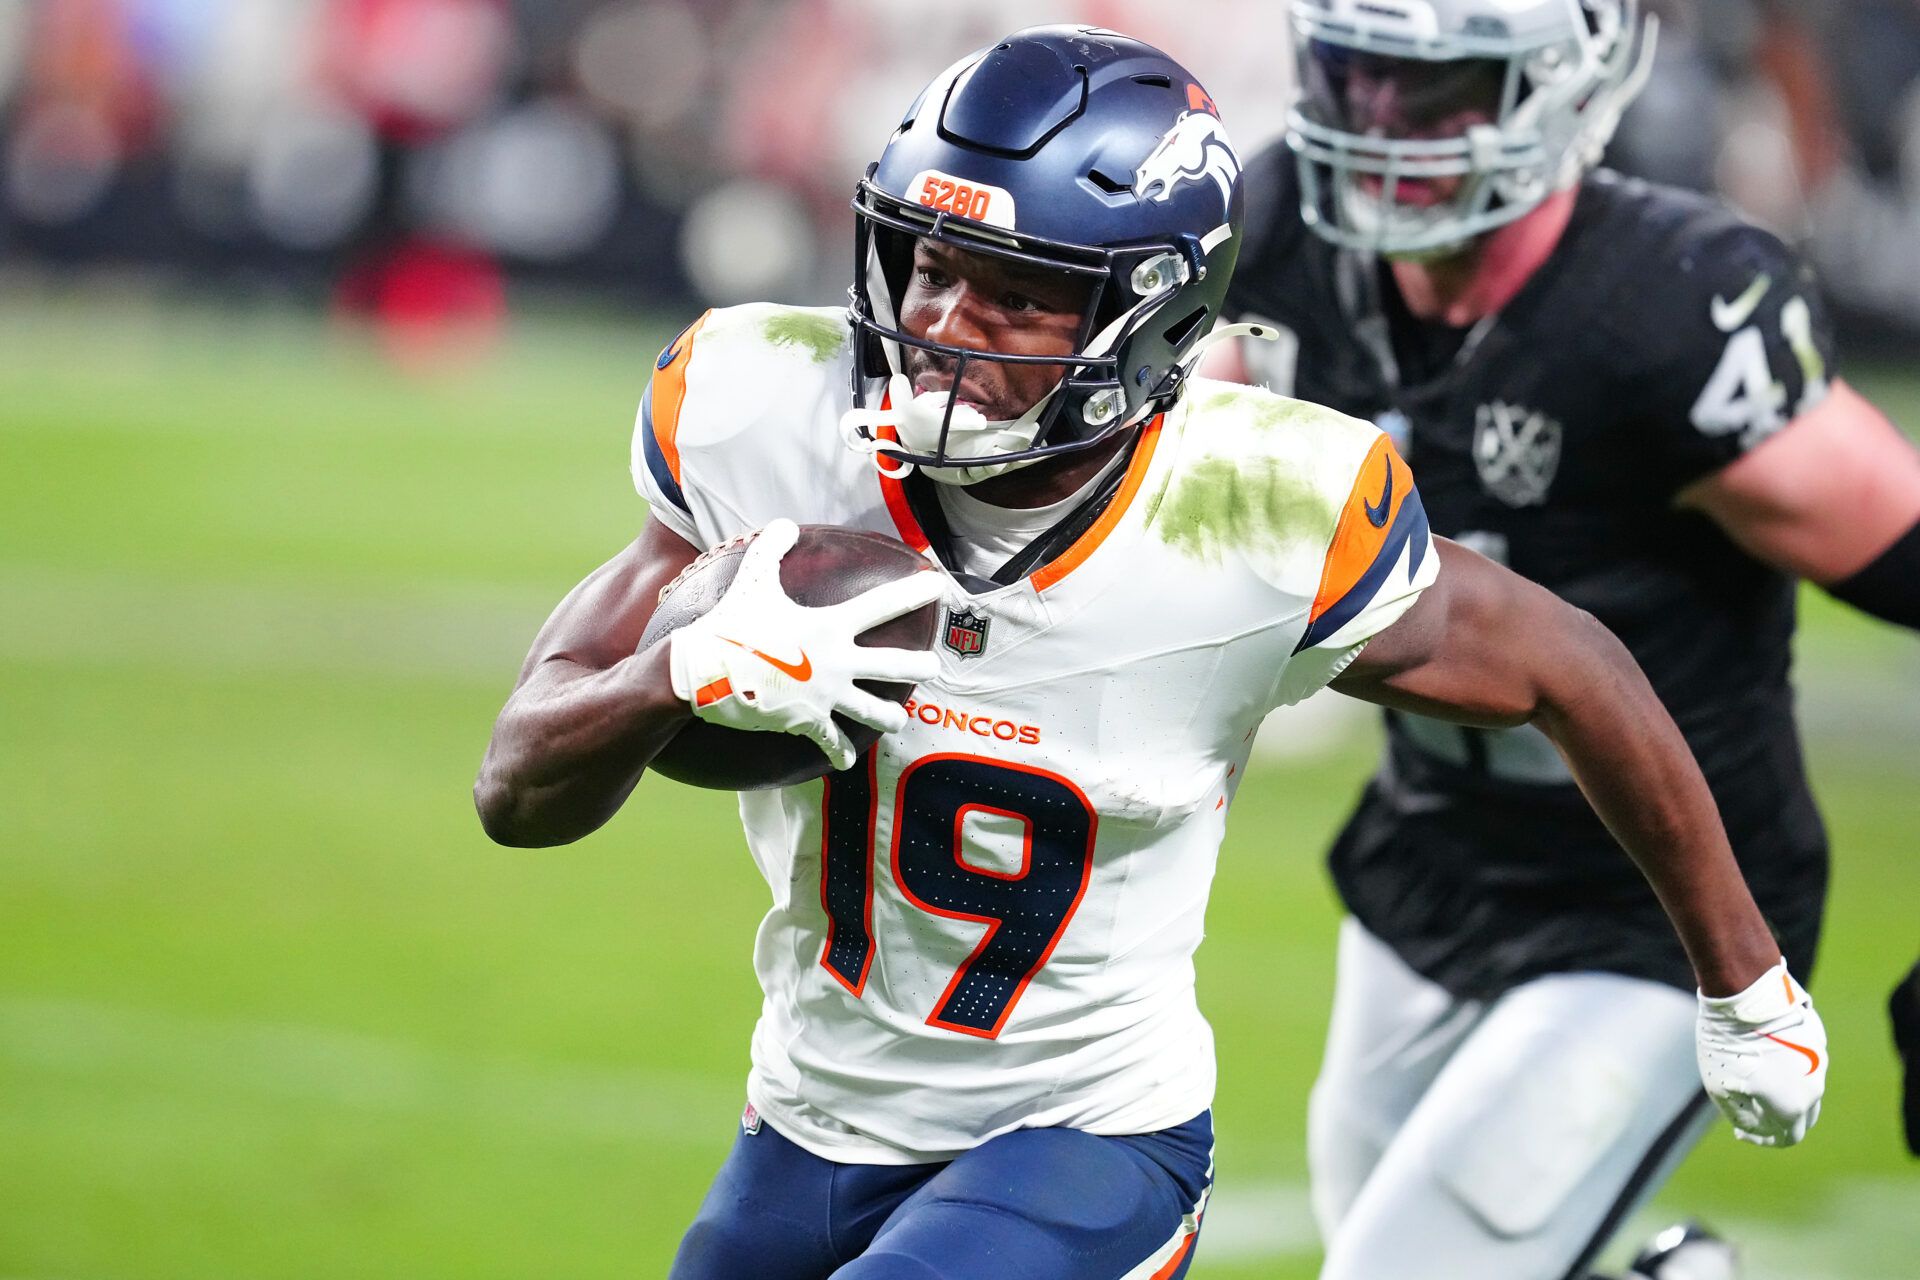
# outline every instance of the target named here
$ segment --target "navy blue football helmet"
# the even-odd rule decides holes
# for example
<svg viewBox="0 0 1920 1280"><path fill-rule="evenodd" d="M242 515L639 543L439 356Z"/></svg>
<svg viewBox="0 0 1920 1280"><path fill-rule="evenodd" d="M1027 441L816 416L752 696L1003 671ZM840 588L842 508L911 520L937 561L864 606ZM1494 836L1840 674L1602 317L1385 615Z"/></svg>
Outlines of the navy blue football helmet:
<svg viewBox="0 0 1920 1280"><path fill-rule="evenodd" d="M856 190L856 270L849 313L855 329L854 412L847 415L848 442L899 474L919 465L936 478L967 484L1033 460L1095 445L1171 404L1222 304L1239 250L1242 221L1241 166L1211 100L1192 75L1163 52L1111 31L1077 25L1023 30L954 64L922 93ZM1009 354L947 345L904 333L897 316L919 238L1084 279L1092 286L1073 355L1064 357ZM1016 423L988 423L956 396L972 361L1058 365L1067 371L1050 393ZM875 409L905 369L902 347L916 347L958 362L941 410L920 406L916 430Z"/></svg>

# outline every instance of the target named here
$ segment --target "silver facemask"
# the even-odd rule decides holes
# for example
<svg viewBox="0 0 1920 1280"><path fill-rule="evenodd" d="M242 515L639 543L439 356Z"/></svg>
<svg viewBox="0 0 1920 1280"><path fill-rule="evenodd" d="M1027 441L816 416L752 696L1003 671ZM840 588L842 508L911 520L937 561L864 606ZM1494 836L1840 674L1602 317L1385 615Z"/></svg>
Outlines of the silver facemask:
<svg viewBox="0 0 1920 1280"><path fill-rule="evenodd" d="M1597 163L1622 114L1650 73L1657 21L1638 19L1638 0L1296 0L1292 20L1299 89L1288 120L1288 137L1299 161L1303 219L1322 237L1343 247L1381 254L1414 256L1444 252L1527 213Z"/></svg>

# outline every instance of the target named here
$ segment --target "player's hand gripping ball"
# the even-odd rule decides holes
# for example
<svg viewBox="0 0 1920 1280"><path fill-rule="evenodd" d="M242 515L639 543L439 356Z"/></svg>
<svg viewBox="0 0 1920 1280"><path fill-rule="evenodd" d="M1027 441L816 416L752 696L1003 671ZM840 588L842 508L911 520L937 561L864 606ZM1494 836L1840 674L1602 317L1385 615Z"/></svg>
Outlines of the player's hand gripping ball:
<svg viewBox="0 0 1920 1280"><path fill-rule="evenodd" d="M1706 1090L1733 1125L1738 1139L1764 1146L1790 1146L1800 1141L1817 1121L1827 1072L1827 1043L1824 1028L1807 992L1790 977L1784 959L1738 995L1721 998L1700 996L1696 1028L1696 1046L1699 1069Z"/></svg>
<svg viewBox="0 0 1920 1280"><path fill-rule="evenodd" d="M696 716L661 751L648 767L678 781L709 788L743 790L788 786L847 767L882 734L906 725L905 702L916 684L939 670L933 647L943 577L910 547L885 535L826 526L798 526L784 518L749 536L707 551L666 587L641 641L642 650L666 638L673 691L688 703Z"/></svg>

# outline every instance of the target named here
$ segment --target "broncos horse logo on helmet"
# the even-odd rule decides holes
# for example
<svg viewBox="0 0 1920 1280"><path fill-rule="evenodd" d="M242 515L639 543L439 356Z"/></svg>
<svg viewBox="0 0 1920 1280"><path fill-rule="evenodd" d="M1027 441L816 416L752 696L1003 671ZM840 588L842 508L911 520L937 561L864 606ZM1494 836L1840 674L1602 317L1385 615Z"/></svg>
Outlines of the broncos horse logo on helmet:
<svg viewBox="0 0 1920 1280"><path fill-rule="evenodd" d="M1138 197L1162 201L1170 198L1182 183L1210 179L1219 185L1225 214L1241 172L1240 162L1217 116L1196 109L1183 116L1137 168L1133 189Z"/></svg>
<svg viewBox="0 0 1920 1280"><path fill-rule="evenodd" d="M1240 163L1204 92L1184 68L1151 45L1093 26L1051 26L1023 30L947 69L921 94L855 192L856 264L849 316L855 329L854 404L843 425L849 444L895 475L919 466L936 480L967 484L1045 457L1091 447L1171 404L1220 310L1241 242ZM917 239L1086 279L1093 286L1072 354L1055 359L951 346L904 333L897 319ZM973 361L1061 365L1067 371L1047 395L1014 422L991 422L957 398L966 367ZM958 364L951 390L903 398L904 347L931 351Z"/></svg>

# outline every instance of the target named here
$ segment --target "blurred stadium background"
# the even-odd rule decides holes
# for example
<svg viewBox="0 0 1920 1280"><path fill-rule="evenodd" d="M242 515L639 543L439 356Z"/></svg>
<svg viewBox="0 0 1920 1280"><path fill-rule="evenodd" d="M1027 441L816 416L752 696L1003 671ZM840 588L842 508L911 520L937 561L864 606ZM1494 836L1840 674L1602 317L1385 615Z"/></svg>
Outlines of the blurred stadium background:
<svg viewBox="0 0 1920 1280"><path fill-rule="evenodd" d="M632 535L643 516L625 476L627 430L653 354L700 307L757 297L832 303L846 284L850 185L926 78L984 39L1039 20L1097 20L1163 43L1209 83L1244 150L1278 131L1287 62L1281 0L948 5L881 0L0 0L0 1107L0 1278L55 1280L659 1275L732 1135L756 998L747 956L763 894L724 796L679 790L653 823L622 819L576 848L533 855L488 846L466 795L492 717L539 619L568 586ZM1718 1133L1631 1232L1696 1213L1746 1241L1754 1277L1892 1280L1920 1275L1920 1177L1899 1149L1883 995L1920 946L1920 645L1807 594L1800 670L1811 758L1836 843L1836 894L1817 988L1839 1058L1821 1128L1804 1149L1761 1153ZM1674 0L1654 81L1615 149L1619 166L1724 193L1807 248L1845 321L1849 373L1911 431L1920 426L1920 5L1910 0ZM1302 1115L1330 991L1334 913L1318 856L1367 766L1371 719L1332 695L1270 731L1223 858L1200 984L1222 1051L1220 1186L1195 1275L1311 1277L1317 1259L1303 1192Z"/></svg>

